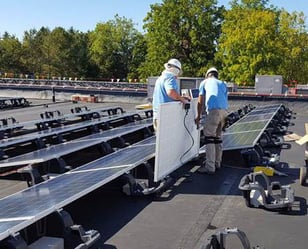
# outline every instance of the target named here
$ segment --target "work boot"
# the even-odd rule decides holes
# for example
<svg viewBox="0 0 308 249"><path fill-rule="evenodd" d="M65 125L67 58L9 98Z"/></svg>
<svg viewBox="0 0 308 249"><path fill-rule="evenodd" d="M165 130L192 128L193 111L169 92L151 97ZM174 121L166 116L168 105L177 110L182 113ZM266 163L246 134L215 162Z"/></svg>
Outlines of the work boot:
<svg viewBox="0 0 308 249"><path fill-rule="evenodd" d="M221 164L219 163L215 163L215 166L216 170L220 170L221 168Z"/></svg>
<svg viewBox="0 0 308 249"><path fill-rule="evenodd" d="M199 173L213 175L215 174L215 171L212 171L205 167L206 166L202 166L196 171Z"/></svg>

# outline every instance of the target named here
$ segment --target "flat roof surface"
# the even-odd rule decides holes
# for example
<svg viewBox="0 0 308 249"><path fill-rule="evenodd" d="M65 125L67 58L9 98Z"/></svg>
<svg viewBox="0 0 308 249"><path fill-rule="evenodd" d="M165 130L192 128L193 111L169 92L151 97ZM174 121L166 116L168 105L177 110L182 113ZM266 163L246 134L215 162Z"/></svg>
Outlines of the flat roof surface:
<svg viewBox="0 0 308 249"><path fill-rule="evenodd" d="M304 148L293 141L284 144L281 152L279 170L288 174L288 177L275 176L271 178L272 181L276 180L284 184L290 184L295 191L295 202L292 211L287 213L281 213L260 208L247 208L238 185L241 177L252 171L247 168L242 168L235 165L224 166L214 175L203 175L196 172L202 161L198 160L189 163L172 174L176 182L159 197L130 197L108 185L95 191L65 207L65 210L69 211L76 224L82 224L85 229L94 229L100 231L101 239L93 248L118 249L200 249L208 237L219 230L228 227L236 227L245 232L252 246L260 245L267 249L278 249L285 248L300 249L308 247L307 227L308 229L307 202L308 195L307 186L301 186L299 182L299 168L304 165ZM288 130L302 136L305 132L304 124L308 122L308 110L306 102L258 101L249 101L249 103L258 106L281 103L297 113L291 121L295 125L289 126ZM30 119L45 109L44 104L32 107L6 111L1 111L1 116L8 114L15 117L18 121ZM0 179L0 197L4 196L26 187L26 183L11 179ZM64 103L49 104L48 109L70 110L75 104L68 102ZM230 110L235 110L246 105L248 101L236 100L230 100ZM100 107L107 106L114 106L116 103L86 103L83 105ZM231 239L225 249L240 248L235 240ZM134 109L135 104L120 104L125 111Z"/></svg>

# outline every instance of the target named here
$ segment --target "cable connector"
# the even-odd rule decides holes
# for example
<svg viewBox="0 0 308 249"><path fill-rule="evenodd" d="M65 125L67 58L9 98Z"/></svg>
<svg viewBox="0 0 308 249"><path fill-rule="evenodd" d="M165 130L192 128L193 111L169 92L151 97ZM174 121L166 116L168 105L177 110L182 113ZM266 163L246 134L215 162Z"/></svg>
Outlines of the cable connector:
<svg viewBox="0 0 308 249"><path fill-rule="evenodd" d="M185 103L184 105L184 109L187 110L191 109L190 108L190 103Z"/></svg>

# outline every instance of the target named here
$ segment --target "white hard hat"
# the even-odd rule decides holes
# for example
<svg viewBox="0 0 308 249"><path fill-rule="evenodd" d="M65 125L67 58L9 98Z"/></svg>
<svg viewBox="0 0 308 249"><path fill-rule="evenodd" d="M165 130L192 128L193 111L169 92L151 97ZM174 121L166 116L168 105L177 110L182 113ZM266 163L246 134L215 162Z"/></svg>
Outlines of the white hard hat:
<svg viewBox="0 0 308 249"><path fill-rule="evenodd" d="M218 71L215 67L211 67L213 68L208 69L205 76L207 77L209 73L214 72L216 72L218 75Z"/></svg>
<svg viewBox="0 0 308 249"><path fill-rule="evenodd" d="M166 63L165 62L164 66L167 70L170 66L173 66L177 68L181 71L182 70L180 61L176 59L173 58L171 59Z"/></svg>

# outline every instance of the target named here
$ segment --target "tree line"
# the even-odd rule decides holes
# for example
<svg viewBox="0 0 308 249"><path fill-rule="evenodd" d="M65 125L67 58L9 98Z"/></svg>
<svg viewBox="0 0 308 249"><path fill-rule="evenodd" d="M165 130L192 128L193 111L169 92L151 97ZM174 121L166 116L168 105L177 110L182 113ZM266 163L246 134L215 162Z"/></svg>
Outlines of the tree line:
<svg viewBox="0 0 308 249"><path fill-rule="evenodd" d="M85 33L71 28L67 30L61 27L57 27L52 30L46 27L25 31L21 41L6 31L0 39L0 77L15 77L20 75L38 78L65 77L101 80L119 79L123 82L133 78L144 82L149 76L158 76L163 69L163 64L172 57L177 58L183 63L183 76L190 77L202 77L209 66L216 66L220 71L220 77L227 81L245 85L254 84L255 75L282 75L286 83L308 83L308 37L304 14L300 12L289 13L270 4L269 0L231 0L229 9L218 5L216 0L163 0L161 4L153 4L144 19L144 34L137 30L132 20L116 15L113 20L97 23L95 29Z"/></svg>

